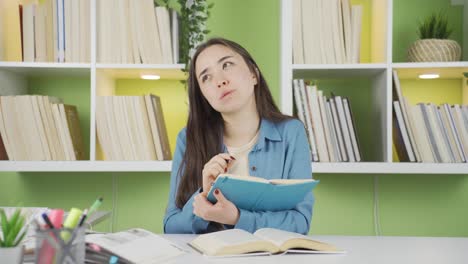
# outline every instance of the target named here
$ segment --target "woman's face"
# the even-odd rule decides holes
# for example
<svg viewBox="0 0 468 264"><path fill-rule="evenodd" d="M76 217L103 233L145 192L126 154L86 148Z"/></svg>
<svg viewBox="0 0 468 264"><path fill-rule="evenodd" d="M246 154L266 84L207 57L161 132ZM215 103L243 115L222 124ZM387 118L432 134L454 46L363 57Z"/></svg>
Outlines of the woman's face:
<svg viewBox="0 0 468 264"><path fill-rule="evenodd" d="M207 48L200 53L195 64L196 72L195 70L197 80L204 96L215 110L225 114L234 113L246 107L255 106L254 87L257 83L256 75L250 71L243 58L237 53L225 46L221 45L214 45Z"/></svg>

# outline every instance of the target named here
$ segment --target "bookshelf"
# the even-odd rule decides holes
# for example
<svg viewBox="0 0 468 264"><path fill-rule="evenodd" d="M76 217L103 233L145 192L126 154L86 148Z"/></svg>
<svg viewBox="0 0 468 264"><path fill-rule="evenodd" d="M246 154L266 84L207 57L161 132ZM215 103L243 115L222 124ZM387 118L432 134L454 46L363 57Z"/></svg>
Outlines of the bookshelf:
<svg viewBox="0 0 468 264"><path fill-rule="evenodd" d="M77 161L0 161L0 172L41 172L66 171L70 172L89 171L113 171L117 172L134 171L150 171L165 172L170 171L172 161L108 161L103 159L96 133L96 97L103 95L142 95L150 92L161 91L166 120L172 152L175 147L175 141L177 134L186 118L186 101L184 96L185 90L180 82L186 77L182 70L185 68L185 64L145 64L103 63L99 62L99 39L100 29L97 24L99 20L98 4L99 0L89 0L89 26L88 30L89 38L89 63L51 62L25 62L17 61L17 56L4 56L5 61L0 61L0 82L5 85L0 90L3 95L38 94L62 97L65 103L77 105L80 118L80 126L85 143L86 159ZM139 79L142 74L157 74L162 78L158 81L147 81ZM12 51L19 52L10 44L3 47L2 52ZM140 87L133 89L129 83L144 84L143 86L152 87L144 89ZM80 84L70 85L70 92L67 83L76 81ZM63 86L62 91L57 91L59 85ZM49 84L53 88L46 88Z"/></svg>
<svg viewBox="0 0 468 264"><path fill-rule="evenodd" d="M366 136L372 136L371 140L364 138L359 139L364 147L364 162L354 163L313 163L313 173L386 174L392 173L405 174L467 174L467 164L433 164L393 162L392 145L392 85L391 71L396 69L404 80L414 78L414 72L427 69L445 70L458 73L468 71L468 62L426 63L414 63L394 62L393 49L393 12L394 0L372 1L372 8L365 8L363 18L370 22L362 48L368 49L365 54L361 53L362 63L356 64L292 64L292 1L281 0L281 39L280 65L281 95L280 107L285 114L293 114L294 105L291 84L293 78L306 78L319 79L325 84L331 80L354 83L353 88L364 82L362 90L372 103L352 106L360 111L365 111L369 105L374 127L364 128ZM134 64L98 63L97 44L96 6L97 0L90 0L90 63L21 62L7 61L0 61L0 83L13 83L12 87L27 93L29 78L46 77L53 81L57 78L81 78L89 81L89 85L82 85L79 92L89 97L89 105L80 106L87 109L84 115L80 112L83 133L89 158L83 161L0 161L0 171L28 171L32 172L45 171L113 171L117 172L136 171L168 172L171 168L172 161L103 161L97 140L95 123L96 97L100 95L125 94L139 94L143 91L133 92L124 84L128 79L134 82L143 73L150 71L159 74L163 80L177 82L185 77L182 71L184 64ZM175 137L185 120L186 101L177 99L171 99L169 108L164 108L172 152L175 146ZM173 98L183 96L185 89L180 85ZM464 104L468 102L465 95Z"/></svg>
<svg viewBox="0 0 468 264"><path fill-rule="evenodd" d="M411 93L410 100L428 102L417 93L412 92L412 82L416 80L419 73L435 71L440 73L440 79L460 84L452 89L460 96L453 100L447 99L449 104L468 104L468 85L462 85L462 81L466 82L467 78L463 80L462 73L468 71L468 61L450 62L418 63L398 62L399 58L394 54L396 46L401 49L395 41L394 18L403 14L394 14L395 5L402 5L403 1L392 0L374 1L351 1L352 4L363 4L363 14L362 19L367 21L363 26L361 36L361 51L360 55L361 63L355 64L293 64L293 1L282 0L280 25L281 31L280 81L281 85L281 98L280 107L285 114L294 114L295 109L292 82L293 79L317 80L319 89L327 93L327 88L349 97L357 119L361 118L369 120L365 122L358 122L357 127L363 154L363 162L352 163L344 162L313 162L313 173L375 174L466 174L468 170L468 165L464 163L409 163L394 161L392 149L393 145L392 134L392 71L396 70L399 74L404 95ZM443 96L443 86L432 81L437 86L428 91L440 90L436 96ZM365 100L353 100L353 97L363 96ZM334 88L328 88L327 83L333 83ZM364 123L373 123L367 128ZM372 113L366 116L365 112ZM465 47L464 53L468 52Z"/></svg>

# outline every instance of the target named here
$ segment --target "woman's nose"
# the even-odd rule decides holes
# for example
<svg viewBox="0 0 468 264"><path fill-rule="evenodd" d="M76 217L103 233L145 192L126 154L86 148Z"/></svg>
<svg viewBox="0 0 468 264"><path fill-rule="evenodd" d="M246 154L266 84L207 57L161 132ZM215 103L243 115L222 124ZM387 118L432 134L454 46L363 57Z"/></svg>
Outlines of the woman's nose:
<svg viewBox="0 0 468 264"><path fill-rule="evenodd" d="M227 80L220 80L217 85L218 88L220 88L229 84L229 81Z"/></svg>

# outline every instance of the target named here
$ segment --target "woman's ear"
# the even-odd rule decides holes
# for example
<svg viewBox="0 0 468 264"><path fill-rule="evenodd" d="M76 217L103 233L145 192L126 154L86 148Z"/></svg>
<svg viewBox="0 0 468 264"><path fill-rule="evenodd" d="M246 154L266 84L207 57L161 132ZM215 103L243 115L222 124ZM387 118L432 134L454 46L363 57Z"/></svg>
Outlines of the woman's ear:
<svg viewBox="0 0 468 264"><path fill-rule="evenodd" d="M255 67L255 72L252 77L254 80L254 85L257 85L258 84L259 76L259 72L258 68Z"/></svg>

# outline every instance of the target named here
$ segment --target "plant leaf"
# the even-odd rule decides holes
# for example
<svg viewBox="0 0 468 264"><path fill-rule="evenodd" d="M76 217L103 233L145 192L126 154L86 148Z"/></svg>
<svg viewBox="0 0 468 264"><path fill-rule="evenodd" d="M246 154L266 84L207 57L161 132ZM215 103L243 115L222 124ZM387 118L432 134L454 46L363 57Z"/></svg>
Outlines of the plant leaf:
<svg viewBox="0 0 468 264"><path fill-rule="evenodd" d="M163 0L154 0L155 4L158 6L162 7L166 7L167 5L165 1Z"/></svg>
<svg viewBox="0 0 468 264"><path fill-rule="evenodd" d="M8 234L8 221L4 210L2 209L0 209L1 224L2 228L3 236L4 241L5 239Z"/></svg>
<svg viewBox="0 0 468 264"><path fill-rule="evenodd" d="M182 6L177 0L168 0L167 5L169 8L175 10L180 16L181 12Z"/></svg>
<svg viewBox="0 0 468 264"><path fill-rule="evenodd" d="M25 220L23 216L19 216L16 221L15 224L10 231L10 232L6 238L6 246L9 247L13 246L13 245L15 241L16 237L23 226L24 224L24 220Z"/></svg>
<svg viewBox="0 0 468 264"><path fill-rule="evenodd" d="M11 229L16 225L16 221L17 222L20 215L21 210L19 209L21 208L17 208L11 217L8 223L8 228Z"/></svg>

